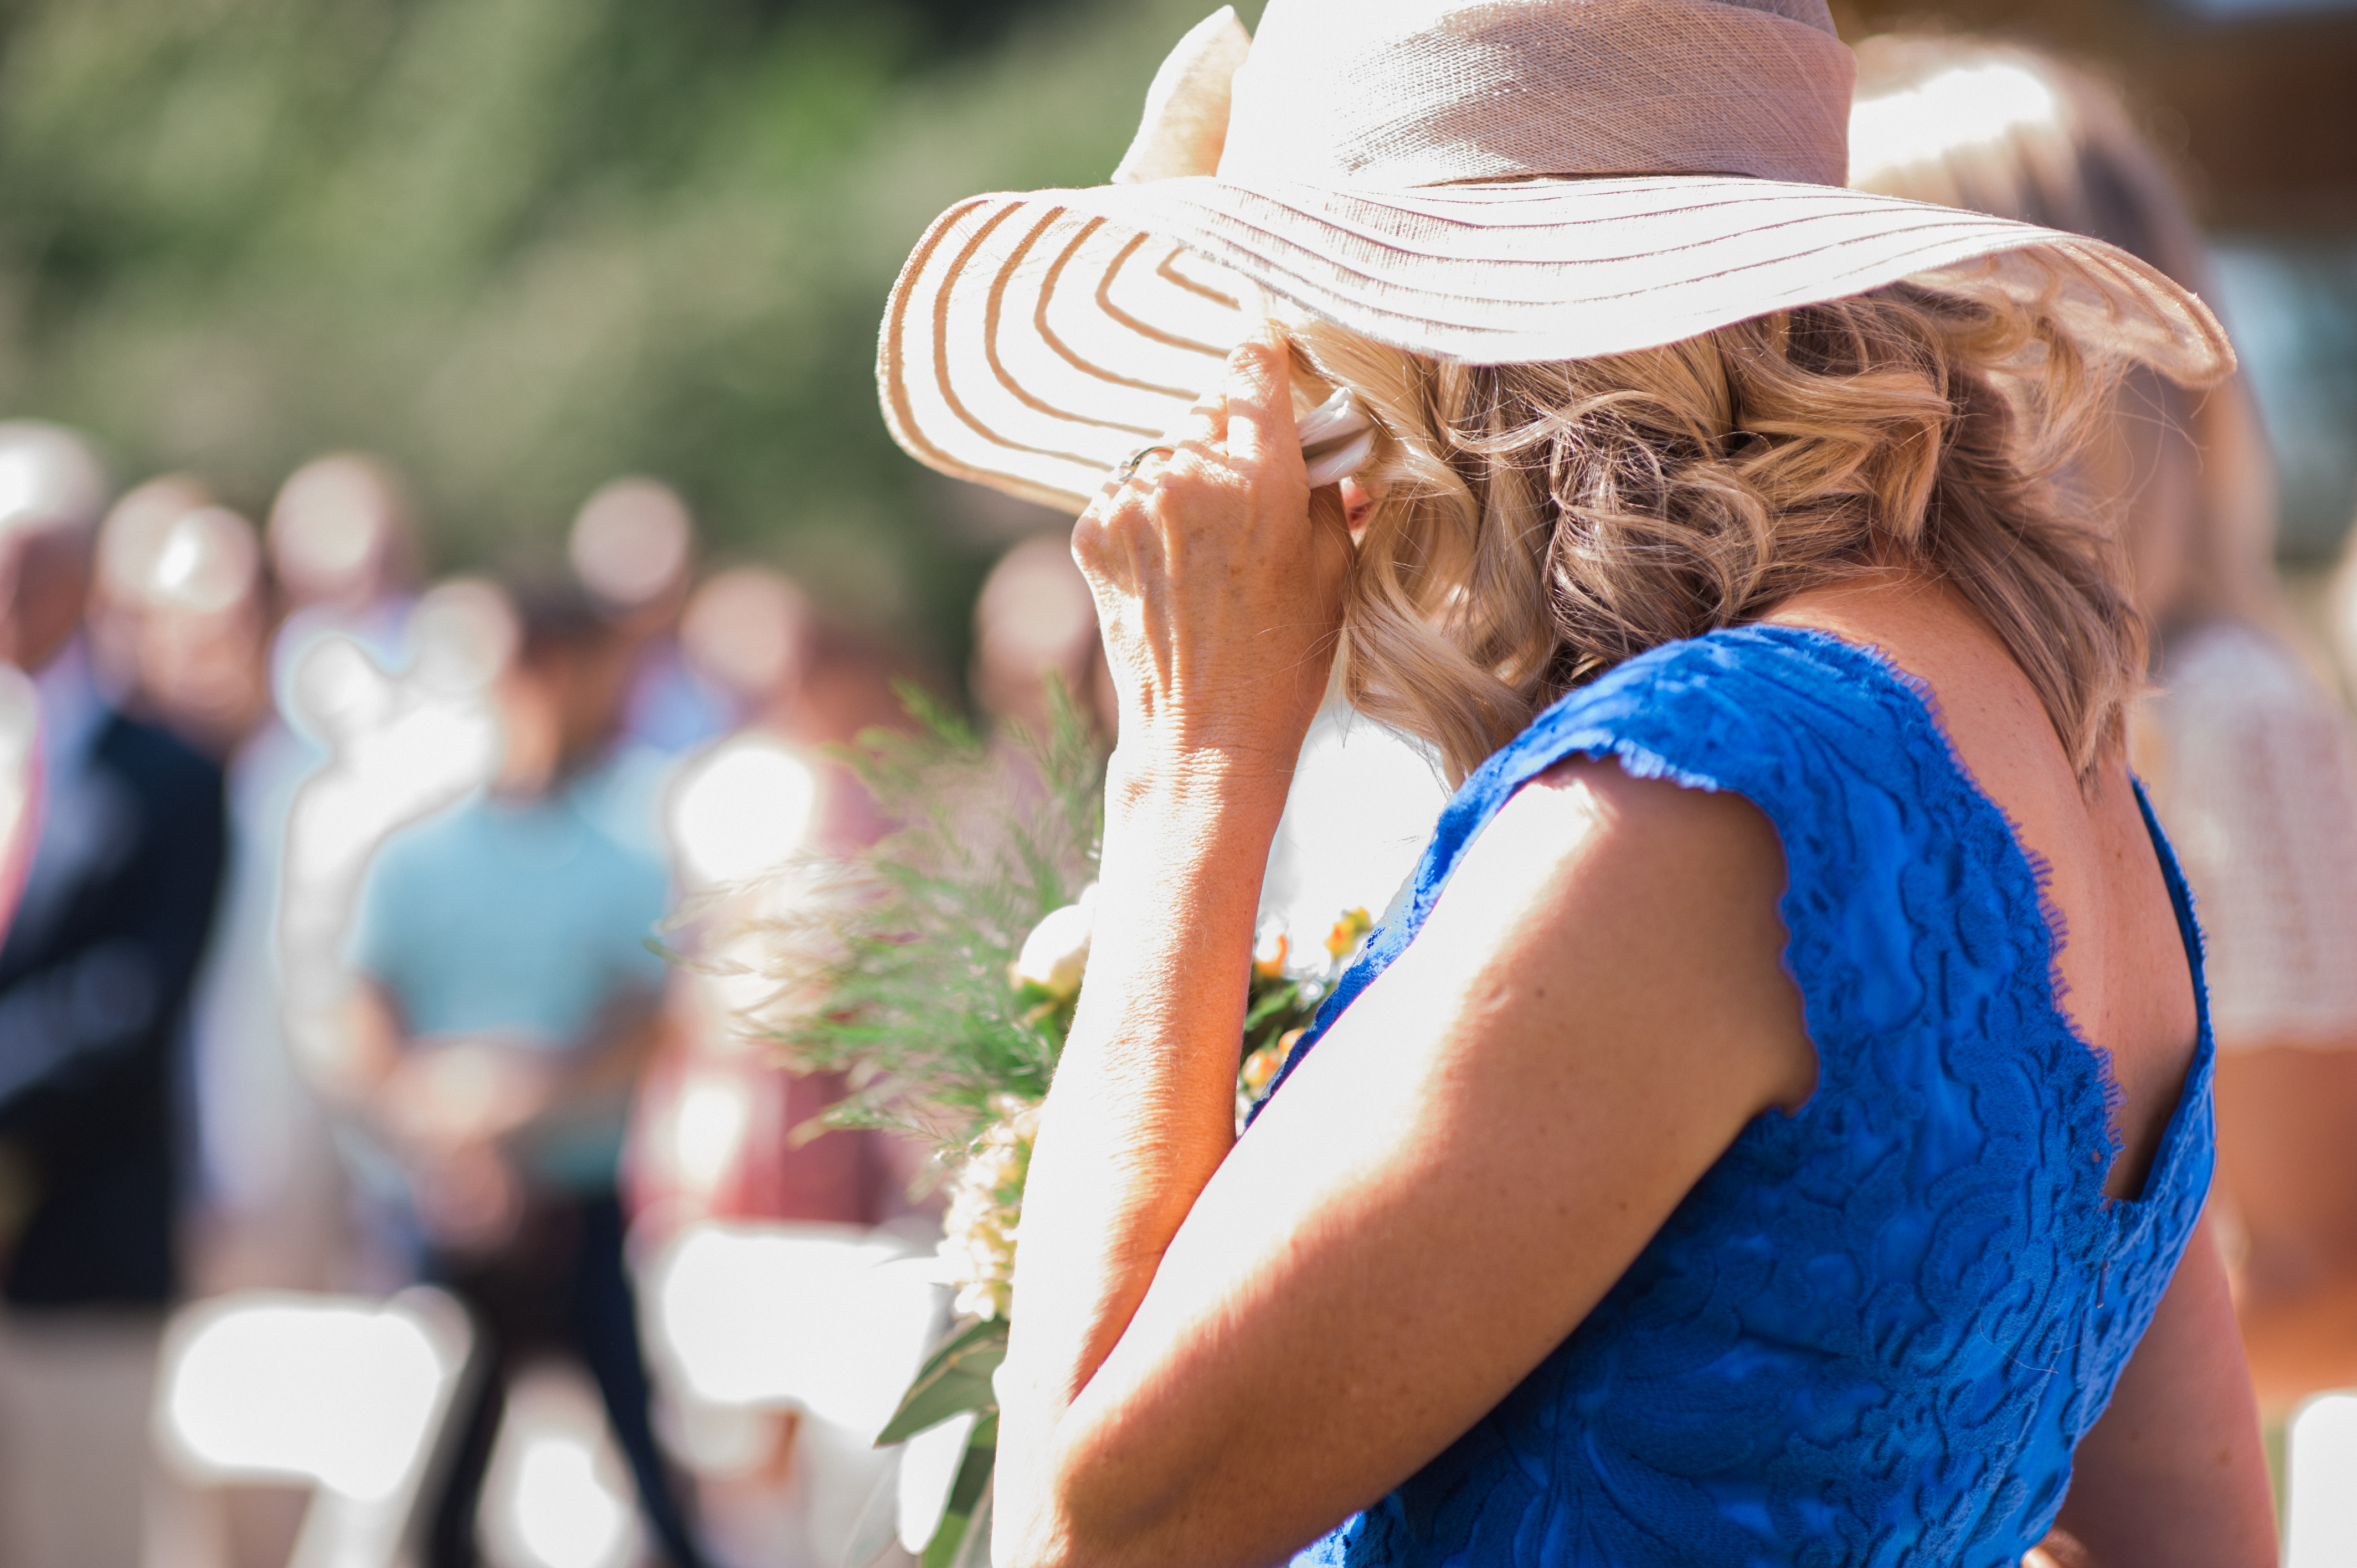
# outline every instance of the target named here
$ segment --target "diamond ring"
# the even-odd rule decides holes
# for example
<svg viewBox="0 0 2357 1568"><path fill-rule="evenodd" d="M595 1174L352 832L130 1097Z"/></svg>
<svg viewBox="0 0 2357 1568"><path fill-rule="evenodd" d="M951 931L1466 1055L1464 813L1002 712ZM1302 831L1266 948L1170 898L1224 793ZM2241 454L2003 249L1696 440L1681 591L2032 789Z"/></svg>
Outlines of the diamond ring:
<svg viewBox="0 0 2357 1568"><path fill-rule="evenodd" d="M1175 456L1176 449L1168 446L1157 444L1142 447L1131 454L1120 466L1117 471L1124 481L1134 478L1143 462L1149 456L1157 454Z"/></svg>

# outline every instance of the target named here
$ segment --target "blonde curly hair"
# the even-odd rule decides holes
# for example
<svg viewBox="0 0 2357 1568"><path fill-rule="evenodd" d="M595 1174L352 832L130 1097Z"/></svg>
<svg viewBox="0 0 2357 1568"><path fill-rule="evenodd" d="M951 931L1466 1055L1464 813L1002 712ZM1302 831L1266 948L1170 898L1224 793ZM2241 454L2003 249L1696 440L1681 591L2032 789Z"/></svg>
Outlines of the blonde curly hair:
<svg viewBox="0 0 2357 1568"><path fill-rule="evenodd" d="M1934 289L1910 284L1758 318L1654 349L1582 361L1471 367L1419 357L1310 317L1289 324L1300 379L1352 387L1382 430L1374 461L1361 478L1376 499L1360 532L1337 666L1341 693L1360 710L1434 743L1451 779L1459 780L1562 693L1646 649L1759 618L1795 595L1882 566L1909 566L1950 585L1996 632L2030 681L2083 782L2121 736L2125 706L2144 664L2144 635L2103 521L2057 480L2096 425L2116 373L2083 357L2043 309L1967 282Z"/></svg>

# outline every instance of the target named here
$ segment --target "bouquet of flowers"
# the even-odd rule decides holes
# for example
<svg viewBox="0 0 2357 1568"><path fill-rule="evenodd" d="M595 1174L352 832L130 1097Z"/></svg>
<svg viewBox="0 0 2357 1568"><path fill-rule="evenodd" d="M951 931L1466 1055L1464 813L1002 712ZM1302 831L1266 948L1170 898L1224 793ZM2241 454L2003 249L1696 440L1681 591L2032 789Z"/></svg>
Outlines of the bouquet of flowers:
<svg viewBox="0 0 2357 1568"><path fill-rule="evenodd" d="M942 1250L944 1279L955 1288L956 1325L927 1361L877 1443L963 1435L963 1454L940 1469L948 1487L922 1557L926 1568L976 1562L997 1423L991 1378L1005 1355L1023 1188L1039 1111L1085 979L1106 760L1100 742L1061 692L1051 692L1049 733L995 746L912 688L901 695L920 728L914 736L871 731L844 757L899 829L856 857L820 868L800 919L779 928L776 972L786 1016L773 1026L793 1066L845 1074L853 1091L823 1118L823 1125L889 1127L926 1139L950 1194ZM1237 1090L1238 1122L1265 1091L1371 924L1363 909L1339 920L1320 950L1301 955L1282 930L1265 929L1254 953Z"/></svg>

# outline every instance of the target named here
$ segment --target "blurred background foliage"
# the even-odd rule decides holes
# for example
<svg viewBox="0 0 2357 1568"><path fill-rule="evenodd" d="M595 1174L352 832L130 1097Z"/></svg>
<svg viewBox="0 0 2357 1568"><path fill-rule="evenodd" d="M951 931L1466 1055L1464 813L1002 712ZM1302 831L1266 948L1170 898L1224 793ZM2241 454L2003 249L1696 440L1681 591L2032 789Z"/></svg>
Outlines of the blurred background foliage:
<svg viewBox="0 0 2357 1568"><path fill-rule="evenodd" d="M383 451L414 480L437 564L487 564L549 552L579 499L618 471L650 471L682 486L722 553L758 551L797 572L842 612L957 640L974 575L992 549L1039 520L929 478L893 449L875 411L871 361L882 295L924 223L955 198L985 189L1102 180L1125 144L1152 68L1202 0L10 0L0 7L0 407L78 423L106 441L124 478L188 467L253 510L302 458L337 446Z"/></svg>

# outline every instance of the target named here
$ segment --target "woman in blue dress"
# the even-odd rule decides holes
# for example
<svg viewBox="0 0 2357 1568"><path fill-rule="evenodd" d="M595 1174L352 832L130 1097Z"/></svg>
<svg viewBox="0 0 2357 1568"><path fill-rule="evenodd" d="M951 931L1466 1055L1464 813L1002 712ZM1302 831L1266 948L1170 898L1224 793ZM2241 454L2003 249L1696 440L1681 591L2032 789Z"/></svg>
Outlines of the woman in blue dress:
<svg viewBox="0 0 2357 1568"><path fill-rule="evenodd" d="M1225 11L1192 32L1156 78L1140 135L1110 187L975 199L942 217L903 271L885 325L879 374L895 434L936 467L1086 510L1075 534L1122 698L1089 974L1029 1172L1003 1401L992 1552L1002 1564L2009 1564L2038 1557L2138 1567L2272 1563L2273 1528L2245 1372L2201 1207L2211 1171L2211 1053L2189 900L2122 756L2143 636L2072 454L2122 366L2214 381L2232 356L2200 302L2100 242L1841 189L1850 62L1818 0L1272 0L1254 40ZM1418 870L1241 1137L1231 1104L1260 875L1306 727L1329 691L1429 740L1461 785Z"/></svg>

